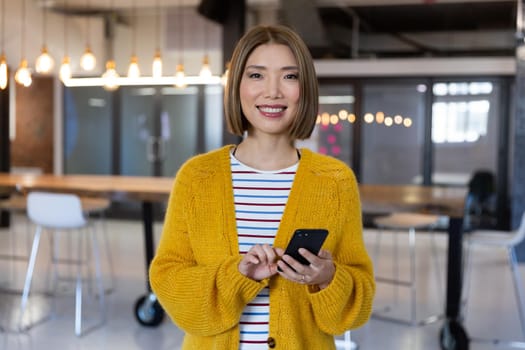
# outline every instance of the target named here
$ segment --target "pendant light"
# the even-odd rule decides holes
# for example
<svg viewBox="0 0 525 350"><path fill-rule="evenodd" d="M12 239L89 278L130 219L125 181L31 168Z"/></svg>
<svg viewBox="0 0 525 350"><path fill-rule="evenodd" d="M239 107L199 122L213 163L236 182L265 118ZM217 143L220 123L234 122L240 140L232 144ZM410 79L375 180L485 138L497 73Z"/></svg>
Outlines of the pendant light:
<svg viewBox="0 0 525 350"><path fill-rule="evenodd" d="M102 76L104 89L111 91L118 89L119 85L118 81L119 75L116 69L116 64L114 58L114 43L116 15L114 9L113 0L112 0L110 5L111 13L111 17L109 25L110 29L109 28L110 46L109 58L106 62L106 70Z"/></svg>
<svg viewBox="0 0 525 350"><path fill-rule="evenodd" d="M118 81L119 77L119 75L117 71L116 70L116 64L114 60L113 59L109 59L106 63L106 70L103 74L102 76L104 83L104 89L111 91L114 90L118 89L119 85Z"/></svg>
<svg viewBox="0 0 525 350"><path fill-rule="evenodd" d="M159 0L156 0L156 33L155 37L157 42L157 46L154 57L152 67L152 74L153 78L158 78L162 77L163 72L162 71L162 62L160 46L160 29L161 25L160 16L160 9Z"/></svg>
<svg viewBox="0 0 525 350"><path fill-rule="evenodd" d="M224 87L225 86L227 85L229 72L230 66L230 62L228 61L225 66L225 70L222 76L221 77L221 83Z"/></svg>
<svg viewBox="0 0 525 350"><path fill-rule="evenodd" d="M140 77L140 69L138 63L138 58L136 55L136 28L138 25L138 18L136 14L136 5L135 0L133 0L132 7L132 27L133 25L132 32L132 54L130 59L130 63L128 68L128 72L127 77L134 79Z"/></svg>
<svg viewBox="0 0 525 350"><path fill-rule="evenodd" d="M1 40L0 63L0 89L4 90L7 86L8 82L8 70L6 58L4 50L5 32L5 0L1 0L1 12L2 10L1 17L1 36L0 40Z"/></svg>
<svg viewBox="0 0 525 350"><path fill-rule="evenodd" d="M199 76L204 79L209 78L213 75L212 74L209 64L208 47L208 32L206 27L207 23L207 19L204 19L204 43L205 53L203 57L202 65L200 71Z"/></svg>
<svg viewBox="0 0 525 350"><path fill-rule="evenodd" d="M183 88L186 86L185 77L183 58L184 48L184 22L183 20L184 16L182 13L182 6L179 0L178 7L178 21L179 28L178 32L179 58L178 63L176 67L175 80L175 87L179 88Z"/></svg>
<svg viewBox="0 0 525 350"><path fill-rule="evenodd" d="M21 29L21 60L18 68L15 74L15 81L20 84L26 87L30 86L32 82L32 78L31 73L28 67L28 62L25 56L25 32L26 4L26 0L22 0L22 9L21 14L22 12Z"/></svg>
<svg viewBox="0 0 525 350"><path fill-rule="evenodd" d="M42 14L42 32L43 42L42 46L41 53L38 57L35 64L35 68L38 73L45 74L50 74L54 67L54 61L53 57L49 54L46 43L47 35L47 8L44 4Z"/></svg>
<svg viewBox="0 0 525 350"><path fill-rule="evenodd" d="M96 66L96 58L93 53L90 47L90 18L88 14L86 17L86 39L87 37L85 49L80 59L80 64L81 68L85 71L92 71ZM90 1L88 0L86 2L86 8L89 13L90 5Z"/></svg>
<svg viewBox="0 0 525 350"><path fill-rule="evenodd" d="M68 9L68 4L66 0L64 2L64 18L63 22L64 28L63 27L64 35L64 55L60 69L59 73L60 81L65 82L71 78L72 73L71 71L70 58L68 55L68 25L67 27L68 21L67 13Z"/></svg>

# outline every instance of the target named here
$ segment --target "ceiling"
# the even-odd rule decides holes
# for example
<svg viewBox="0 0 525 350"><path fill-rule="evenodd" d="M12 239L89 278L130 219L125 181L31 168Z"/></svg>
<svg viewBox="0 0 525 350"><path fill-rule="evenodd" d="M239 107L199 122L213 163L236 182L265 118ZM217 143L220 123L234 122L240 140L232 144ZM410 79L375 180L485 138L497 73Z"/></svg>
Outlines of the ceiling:
<svg viewBox="0 0 525 350"><path fill-rule="evenodd" d="M310 48L314 58L373 58L396 57L455 57L478 56L513 56L515 47L516 17L517 0L310 0L245 0L248 15L255 19L248 23L278 22L292 26L300 33ZM97 15L114 9L124 13L135 4L141 11L154 10L156 6L168 7L173 6L198 6L202 0L89 0L90 6L89 11ZM87 0L67 0L68 8L78 14L86 10ZM64 5L64 0L32 0L59 11ZM206 1L222 5L223 1Z"/></svg>
<svg viewBox="0 0 525 350"><path fill-rule="evenodd" d="M316 58L328 57L341 58L422 57L509 56L514 56L516 24L516 1L426 1L397 3L401 0L377 2L373 5L356 5L350 6L344 2L322 5L316 4L312 1L296 0L281 1L280 17L282 21L295 27L305 39Z"/></svg>

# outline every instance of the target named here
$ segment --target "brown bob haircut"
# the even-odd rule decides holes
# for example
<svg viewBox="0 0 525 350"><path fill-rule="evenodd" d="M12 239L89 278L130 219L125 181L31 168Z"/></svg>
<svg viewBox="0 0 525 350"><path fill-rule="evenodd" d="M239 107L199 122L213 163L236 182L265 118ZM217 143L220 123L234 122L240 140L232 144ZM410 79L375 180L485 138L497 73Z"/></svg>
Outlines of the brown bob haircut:
<svg viewBox="0 0 525 350"><path fill-rule="evenodd" d="M255 48L264 44L282 44L290 48L298 64L298 78L300 89L300 98L296 115L289 131L290 136L294 139L306 139L310 136L314 128L318 112L318 82L312 58L306 45L299 35L289 28L280 25L274 26L263 26L259 25L252 28L240 39L235 48L231 58L224 96L225 117L228 129L232 134L242 136L247 129L249 124L241 109L240 92L240 83L243 76L247 60Z"/></svg>

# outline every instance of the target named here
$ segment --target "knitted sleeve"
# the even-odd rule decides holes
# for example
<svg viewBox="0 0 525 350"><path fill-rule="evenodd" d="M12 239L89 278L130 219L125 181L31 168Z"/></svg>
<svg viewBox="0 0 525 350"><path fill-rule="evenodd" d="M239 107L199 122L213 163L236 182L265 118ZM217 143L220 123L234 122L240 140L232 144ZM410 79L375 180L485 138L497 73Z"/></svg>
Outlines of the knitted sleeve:
<svg viewBox="0 0 525 350"><path fill-rule="evenodd" d="M372 262L366 250L362 233L362 227L361 210L358 186L353 172L347 168L346 174L338 183L339 195L338 211L341 215L340 222L342 233L335 249L332 253L336 268L334 278L328 287L321 291L310 294L311 302L314 312L314 316L320 329L329 334L337 335L347 330L356 328L364 324L369 319L372 309L372 304L375 292L375 285Z"/></svg>
<svg viewBox="0 0 525 350"><path fill-rule="evenodd" d="M241 257L226 255L208 264L197 264L195 249L213 254L213 247L195 246L188 231L191 210L188 209L192 202L192 196L196 186L192 185L195 173L185 164L177 174L167 208L162 235L149 271L151 286L164 310L179 327L191 334L202 336L212 336L237 326L242 311L247 302L255 297L260 290L267 285L268 281L256 282L244 276L237 271ZM200 234L199 231L190 234Z"/></svg>

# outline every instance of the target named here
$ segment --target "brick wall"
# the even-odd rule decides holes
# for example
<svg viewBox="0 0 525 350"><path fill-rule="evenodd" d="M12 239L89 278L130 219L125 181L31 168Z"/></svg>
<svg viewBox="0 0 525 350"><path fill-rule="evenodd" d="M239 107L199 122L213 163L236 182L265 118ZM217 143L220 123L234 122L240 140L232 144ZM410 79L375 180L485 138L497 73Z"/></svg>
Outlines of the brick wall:
<svg viewBox="0 0 525 350"><path fill-rule="evenodd" d="M23 87L17 84L11 88L16 88L16 137L11 143L11 148L10 152L11 160L11 168L16 167L24 167L39 168L45 173L53 173L53 93L54 87L53 78L47 77L33 77L33 84L29 87Z"/></svg>

